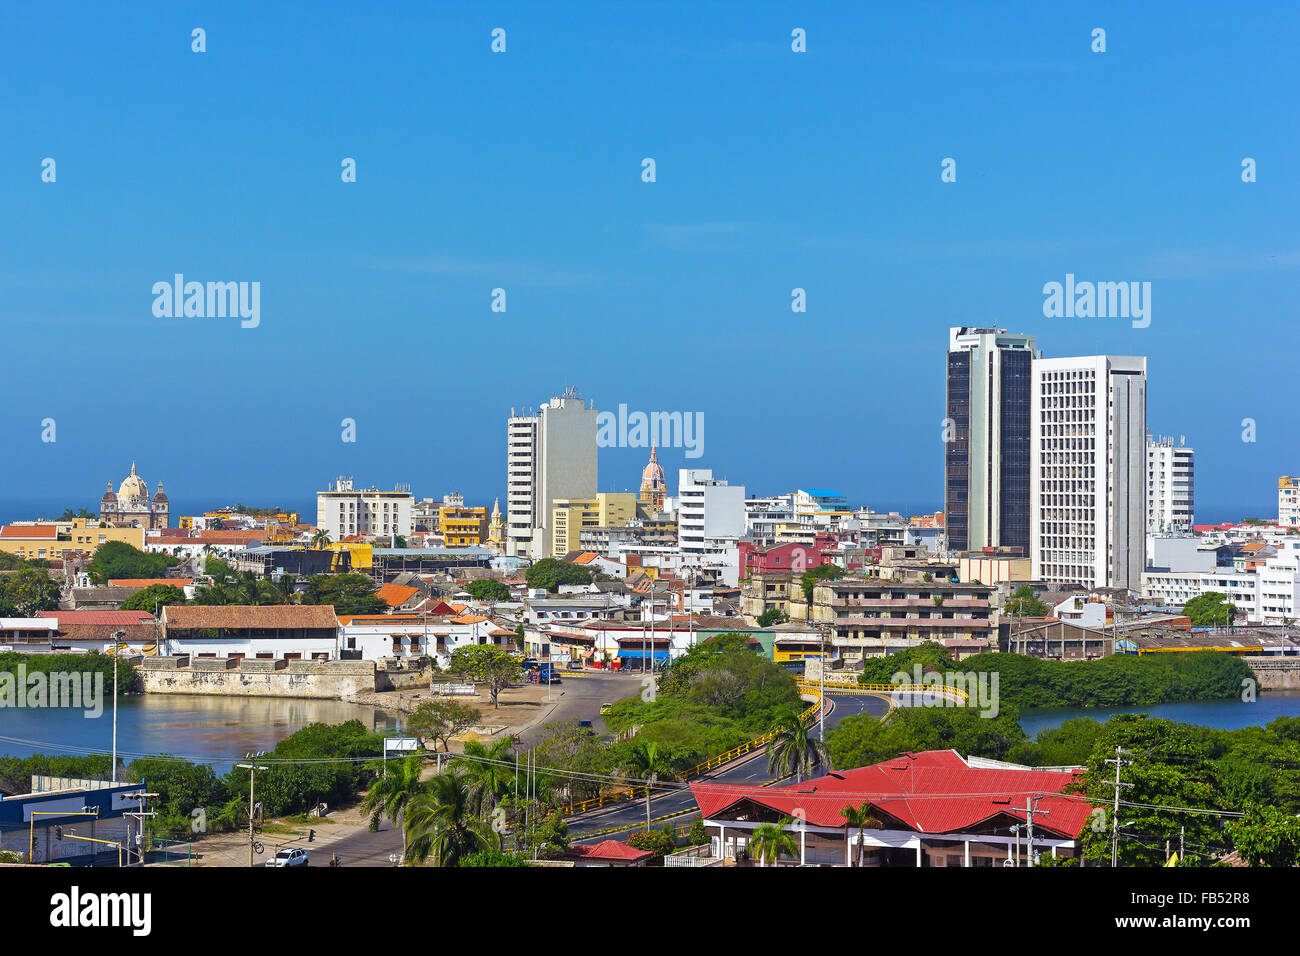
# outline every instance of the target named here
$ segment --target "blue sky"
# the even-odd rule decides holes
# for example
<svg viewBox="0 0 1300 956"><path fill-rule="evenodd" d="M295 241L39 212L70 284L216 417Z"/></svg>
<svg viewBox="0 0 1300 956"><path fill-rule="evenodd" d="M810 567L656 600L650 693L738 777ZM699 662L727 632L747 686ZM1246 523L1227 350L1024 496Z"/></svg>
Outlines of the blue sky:
<svg viewBox="0 0 1300 956"><path fill-rule="evenodd" d="M1292 371L1300 258L1295 66L1300 16L1289 4L1007 4L997 16L974 4L386 4L163 4L4 9L0 14L0 352L6 354L0 495L93 499L135 459L147 480L164 479L172 496L300 502L337 473L434 496L457 488L480 503L504 492L504 418L573 382L600 407L704 412L706 466L759 493L827 486L878 509L942 507L943 354L950 324L994 324L1036 334L1046 355L1134 353L1149 356L1149 427L1196 446L1198 517L1273 508L1276 476L1300 469ZM179 271L191 279L261 282L261 326L242 330L235 319L154 318L151 285ZM1152 282L1152 323L1042 317L1044 282L1079 279ZM600 489L636 488L645 449L602 450ZM1257 159L1258 183L1241 183L1241 158ZM807 289L808 313L791 313L791 288ZM957 159L957 183L940 183L942 158ZM358 182L340 182L342 158L358 160ZM489 52L492 28L507 30L507 53ZM507 289L508 312L491 312L491 288ZM357 420L357 443L340 442L342 418ZM808 53L790 51L792 28L806 29ZM207 53L190 52L194 26L207 30ZM1090 52L1092 28L1107 30L1107 52ZM57 160L57 182L40 182L42 158ZM657 183L641 182L642 158L656 159ZM40 442L43 418L56 419L57 442ZM1242 443L1242 418L1256 419L1258 441ZM660 455L670 473L688 461L671 448Z"/></svg>

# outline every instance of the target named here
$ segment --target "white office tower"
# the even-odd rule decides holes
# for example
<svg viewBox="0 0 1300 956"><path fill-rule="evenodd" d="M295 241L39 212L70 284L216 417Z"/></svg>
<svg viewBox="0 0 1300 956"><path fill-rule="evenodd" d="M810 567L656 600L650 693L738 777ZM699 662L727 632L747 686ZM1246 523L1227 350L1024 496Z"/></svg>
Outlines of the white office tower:
<svg viewBox="0 0 1300 956"><path fill-rule="evenodd" d="M508 489L507 498L507 554L536 559L550 552L544 547L554 501L558 499L595 497L597 489L597 412L582 399L575 388L569 387L562 394L541 405L537 415L516 416L512 413L507 426Z"/></svg>
<svg viewBox="0 0 1300 956"><path fill-rule="evenodd" d="M720 554L746 534L746 507L744 486L732 486L724 479L714 479L710 469L680 469L678 491L676 500L678 528L679 550L689 554Z"/></svg>
<svg viewBox="0 0 1300 956"><path fill-rule="evenodd" d="M1146 504L1146 359L1142 357L1092 356L1035 360L1033 364L1031 471L1031 542L1032 576L1037 580L1093 587L1141 588L1145 556Z"/></svg>
<svg viewBox="0 0 1300 956"><path fill-rule="evenodd" d="M1172 437L1147 438L1147 535L1191 534L1194 522L1194 450L1186 446L1183 437L1176 446Z"/></svg>

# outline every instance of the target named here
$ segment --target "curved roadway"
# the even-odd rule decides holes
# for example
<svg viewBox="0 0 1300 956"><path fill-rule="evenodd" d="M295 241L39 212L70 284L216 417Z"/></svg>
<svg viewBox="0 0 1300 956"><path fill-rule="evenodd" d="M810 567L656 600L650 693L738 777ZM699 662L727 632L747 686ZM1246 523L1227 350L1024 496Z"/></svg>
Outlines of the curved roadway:
<svg viewBox="0 0 1300 956"><path fill-rule="evenodd" d="M608 838L617 839L629 832L606 834L599 831L623 827L644 828L646 821L646 801L642 798L605 807L568 819L569 833L574 843L592 843ZM846 717L866 713L880 717L888 712L891 703L884 697L859 693L842 695L828 689L827 695L832 705L825 718L825 724L828 731ZM759 748L752 753L694 779L730 781L760 785L772 781L764 748ZM651 798L652 826L664 824L663 817L674 814L685 814L696 809L696 803L688 784L674 784L661 785L659 794Z"/></svg>

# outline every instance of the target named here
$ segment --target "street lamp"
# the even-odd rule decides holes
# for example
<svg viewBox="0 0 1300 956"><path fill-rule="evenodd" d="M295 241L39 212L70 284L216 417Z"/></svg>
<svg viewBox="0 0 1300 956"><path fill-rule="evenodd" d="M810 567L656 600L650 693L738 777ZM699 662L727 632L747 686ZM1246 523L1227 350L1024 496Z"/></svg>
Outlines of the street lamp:
<svg viewBox="0 0 1300 956"><path fill-rule="evenodd" d="M113 677L113 708L112 731L112 759L111 784L117 784L117 709L118 687L118 653L120 648L119 639L124 638L126 634L125 630L119 630L112 633Z"/></svg>

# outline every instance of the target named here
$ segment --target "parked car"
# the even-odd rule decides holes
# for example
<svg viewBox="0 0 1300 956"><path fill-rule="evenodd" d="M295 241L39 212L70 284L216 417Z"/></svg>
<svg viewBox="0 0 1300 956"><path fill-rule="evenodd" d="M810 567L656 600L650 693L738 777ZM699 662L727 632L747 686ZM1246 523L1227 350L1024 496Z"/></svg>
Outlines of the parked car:
<svg viewBox="0 0 1300 956"><path fill-rule="evenodd" d="M565 667L569 670L576 670L580 671L584 669L582 662L570 660Z"/></svg>
<svg viewBox="0 0 1300 956"><path fill-rule="evenodd" d="M611 711L612 707L612 703L602 703L599 710L599 714L602 716L608 715Z"/></svg>
<svg viewBox="0 0 1300 956"><path fill-rule="evenodd" d="M309 865L309 858L306 851L298 848L289 848L278 851L273 859L266 861L264 865L268 867L304 867Z"/></svg>
<svg viewBox="0 0 1300 956"><path fill-rule="evenodd" d="M588 719L580 719L578 722L578 728L581 730L594 732L594 729L592 721Z"/></svg>

